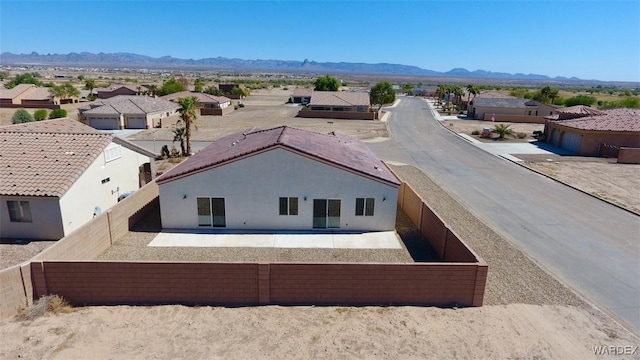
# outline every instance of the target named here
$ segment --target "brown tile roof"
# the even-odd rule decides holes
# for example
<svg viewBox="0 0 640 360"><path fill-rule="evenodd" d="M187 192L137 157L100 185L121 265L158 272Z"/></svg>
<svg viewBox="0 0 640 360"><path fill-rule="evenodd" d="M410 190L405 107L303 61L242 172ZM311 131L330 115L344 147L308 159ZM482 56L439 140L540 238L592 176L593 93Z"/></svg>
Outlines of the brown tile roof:
<svg viewBox="0 0 640 360"><path fill-rule="evenodd" d="M200 103L210 103L217 104L232 101L228 98L223 96L216 96L205 93L183 91L181 92L175 93L167 95L160 97L160 98L165 100L177 102L178 98L183 98L191 96L197 98Z"/></svg>
<svg viewBox="0 0 640 360"><path fill-rule="evenodd" d="M177 104L164 99L153 98L147 96L125 95L119 95L111 98L98 101L78 109L82 114L145 114L176 110L180 107Z"/></svg>
<svg viewBox="0 0 640 360"><path fill-rule="evenodd" d="M640 109L615 109L606 111L606 114L602 115L584 117L568 120L551 121L552 123L556 123L563 126L584 130L599 131L633 132L640 132Z"/></svg>
<svg viewBox="0 0 640 360"><path fill-rule="evenodd" d="M116 84L118 85L114 85L104 88L97 88L93 90L96 92L112 92L121 88L126 88L132 91L136 92L138 91L137 86L130 85L124 84ZM143 86L141 86L141 91L147 89Z"/></svg>
<svg viewBox="0 0 640 360"><path fill-rule="evenodd" d="M297 88L295 89L294 90L292 96L299 97L308 97L312 96L313 92L313 89L303 88Z"/></svg>
<svg viewBox="0 0 640 360"><path fill-rule="evenodd" d="M13 89L0 88L0 99L12 99L21 94L25 91L32 87L36 86L32 84L19 84L12 88Z"/></svg>
<svg viewBox="0 0 640 360"><path fill-rule="evenodd" d="M0 127L0 194L11 196L52 196L61 197L100 154L112 140L113 135L99 132L72 119L57 119L46 121Z"/></svg>
<svg viewBox="0 0 640 360"><path fill-rule="evenodd" d="M220 165L225 163L266 149L280 147L303 153L313 158L333 165L337 167L350 170L365 176L372 177L399 186L398 180L366 145L360 141L344 135L334 133L322 134L294 128L283 126L265 130L259 130L233 134L217 140L193 156L175 167L157 179L159 184Z"/></svg>
<svg viewBox="0 0 640 360"><path fill-rule="evenodd" d="M33 100L48 100L52 98L53 98L49 90L49 88L43 87L39 87L32 91L22 99Z"/></svg>
<svg viewBox="0 0 640 360"><path fill-rule="evenodd" d="M370 101L369 94L365 92L343 92L321 91L314 91L311 97L309 105L322 106L370 106Z"/></svg>

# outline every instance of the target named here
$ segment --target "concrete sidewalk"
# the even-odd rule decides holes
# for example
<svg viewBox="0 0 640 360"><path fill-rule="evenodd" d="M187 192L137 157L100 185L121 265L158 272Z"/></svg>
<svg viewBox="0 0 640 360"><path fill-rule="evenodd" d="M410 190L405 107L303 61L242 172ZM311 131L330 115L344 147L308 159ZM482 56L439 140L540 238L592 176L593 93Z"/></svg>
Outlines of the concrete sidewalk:
<svg viewBox="0 0 640 360"><path fill-rule="evenodd" d="M486 143L480 141L464 133L457 133L457 135L463 138L477 147L485 151L512 161L517 162L523 161L512 154L525 154L570 155L573 154L563 149L558 148L546 143L531 142L515 143L506 143L502 142Z"/></svg>
<svg viewBox="0 0 640 360"><path fill-rule="evenodd" d="M195 231L186 231L184 232L161 232L147 245L151 247L254 247L277 248L323 248L346 249L400 249L401 247L397 233L392 231L357 233L255 233L248 234L231 232L227 233L207 233Z"/></svg>

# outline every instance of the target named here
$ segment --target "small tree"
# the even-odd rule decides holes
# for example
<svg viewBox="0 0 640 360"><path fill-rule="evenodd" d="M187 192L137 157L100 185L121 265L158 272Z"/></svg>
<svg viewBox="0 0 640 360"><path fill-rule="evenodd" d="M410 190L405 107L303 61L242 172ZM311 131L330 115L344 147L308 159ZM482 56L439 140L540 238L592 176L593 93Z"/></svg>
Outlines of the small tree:
<svg viewBox="0 0 640 360"><path fill-rule="evenodd" d="M55 109L51 111L49 115L49 119L63 118L67 116L67 111L64 109Z"/></svg>
<svg viewBox="0 0 640 360"><path fill-rule="evenodd" d="M500 124L496 124L493 129L492 131L498 134L500 140L504 140L505 136L514 134L512 129L510 129L510 125Z"/></svg>
<svg viewBox="0 0 640 360"><path fill-rule="evenodd" d="M340 86L339 80L329 75L324 75L326 76L321 76L317 78L314 82L314 91L338 91Z"/></svg>
<svg viewBox="0 0 640 360"><path fill-rule="evenodd" d="M155 94L159 96L162 96L179 92L187 90L187 86L180 82L174 78L171 78L171 79L164 81L162 86Z"/></svg>
<svg viewBox="0 0 640 360"><path fill-rule="evenodd" d="M393 86L390 82L386 81L382 81L373 86L370 92L370 102L373 104L379 104L379 108L384 104L389 104L394 102L396 98L395 93Z"/></svg>
<svg viewBox="0 0 640 360"><path fill-rule="evenodd" d="M31 122L35 121L34 120L33 116L27 111L24 109L19 109L13 114L12 119L12 123L15 124Z"/></svg>
<svg viewBox="0 0 640 360"><path fill-rule="evenodd" d="M224 91L221 90L215 86L209 86L204 92L211 95L218 96L225 96Z"/></svg>
<svg viewBox="0 0 640 360"><path fill-rule="evenodd" d="M38 109L40 110L35 111L33 116L35 121L41 121L46 119L47 117L47 110L43 109Z"/></svg>

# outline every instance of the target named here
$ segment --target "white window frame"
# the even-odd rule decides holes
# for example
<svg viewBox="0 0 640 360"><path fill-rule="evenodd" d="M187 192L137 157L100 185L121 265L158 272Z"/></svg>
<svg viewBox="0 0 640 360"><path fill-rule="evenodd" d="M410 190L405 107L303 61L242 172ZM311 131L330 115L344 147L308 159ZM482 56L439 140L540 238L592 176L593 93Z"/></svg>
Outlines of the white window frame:
<svg viewBox="0 0 640 360"><path fill-rule="evenodd" d="M122 157L122 146L118 145L104 150L105 163L107 163L118 159Z"/></svg>

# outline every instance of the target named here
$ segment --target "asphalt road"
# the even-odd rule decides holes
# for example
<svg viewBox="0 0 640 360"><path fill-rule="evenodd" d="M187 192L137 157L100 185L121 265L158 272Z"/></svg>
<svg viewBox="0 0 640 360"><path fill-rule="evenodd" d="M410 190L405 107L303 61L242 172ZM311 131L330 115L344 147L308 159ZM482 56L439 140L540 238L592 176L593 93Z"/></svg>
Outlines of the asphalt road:
<svg viewBox="0 0 640 360"><path fill-rule="evenodd" d="M640 217L563 185L475 147L443 127L434 118L424 100L404 97L397 106L389 109L389 125L392 135L391 140L368 144L383 159L410 164L421 168L486 223L526 253L545 269L628 325L637 333L640 329Z"/></svg>

